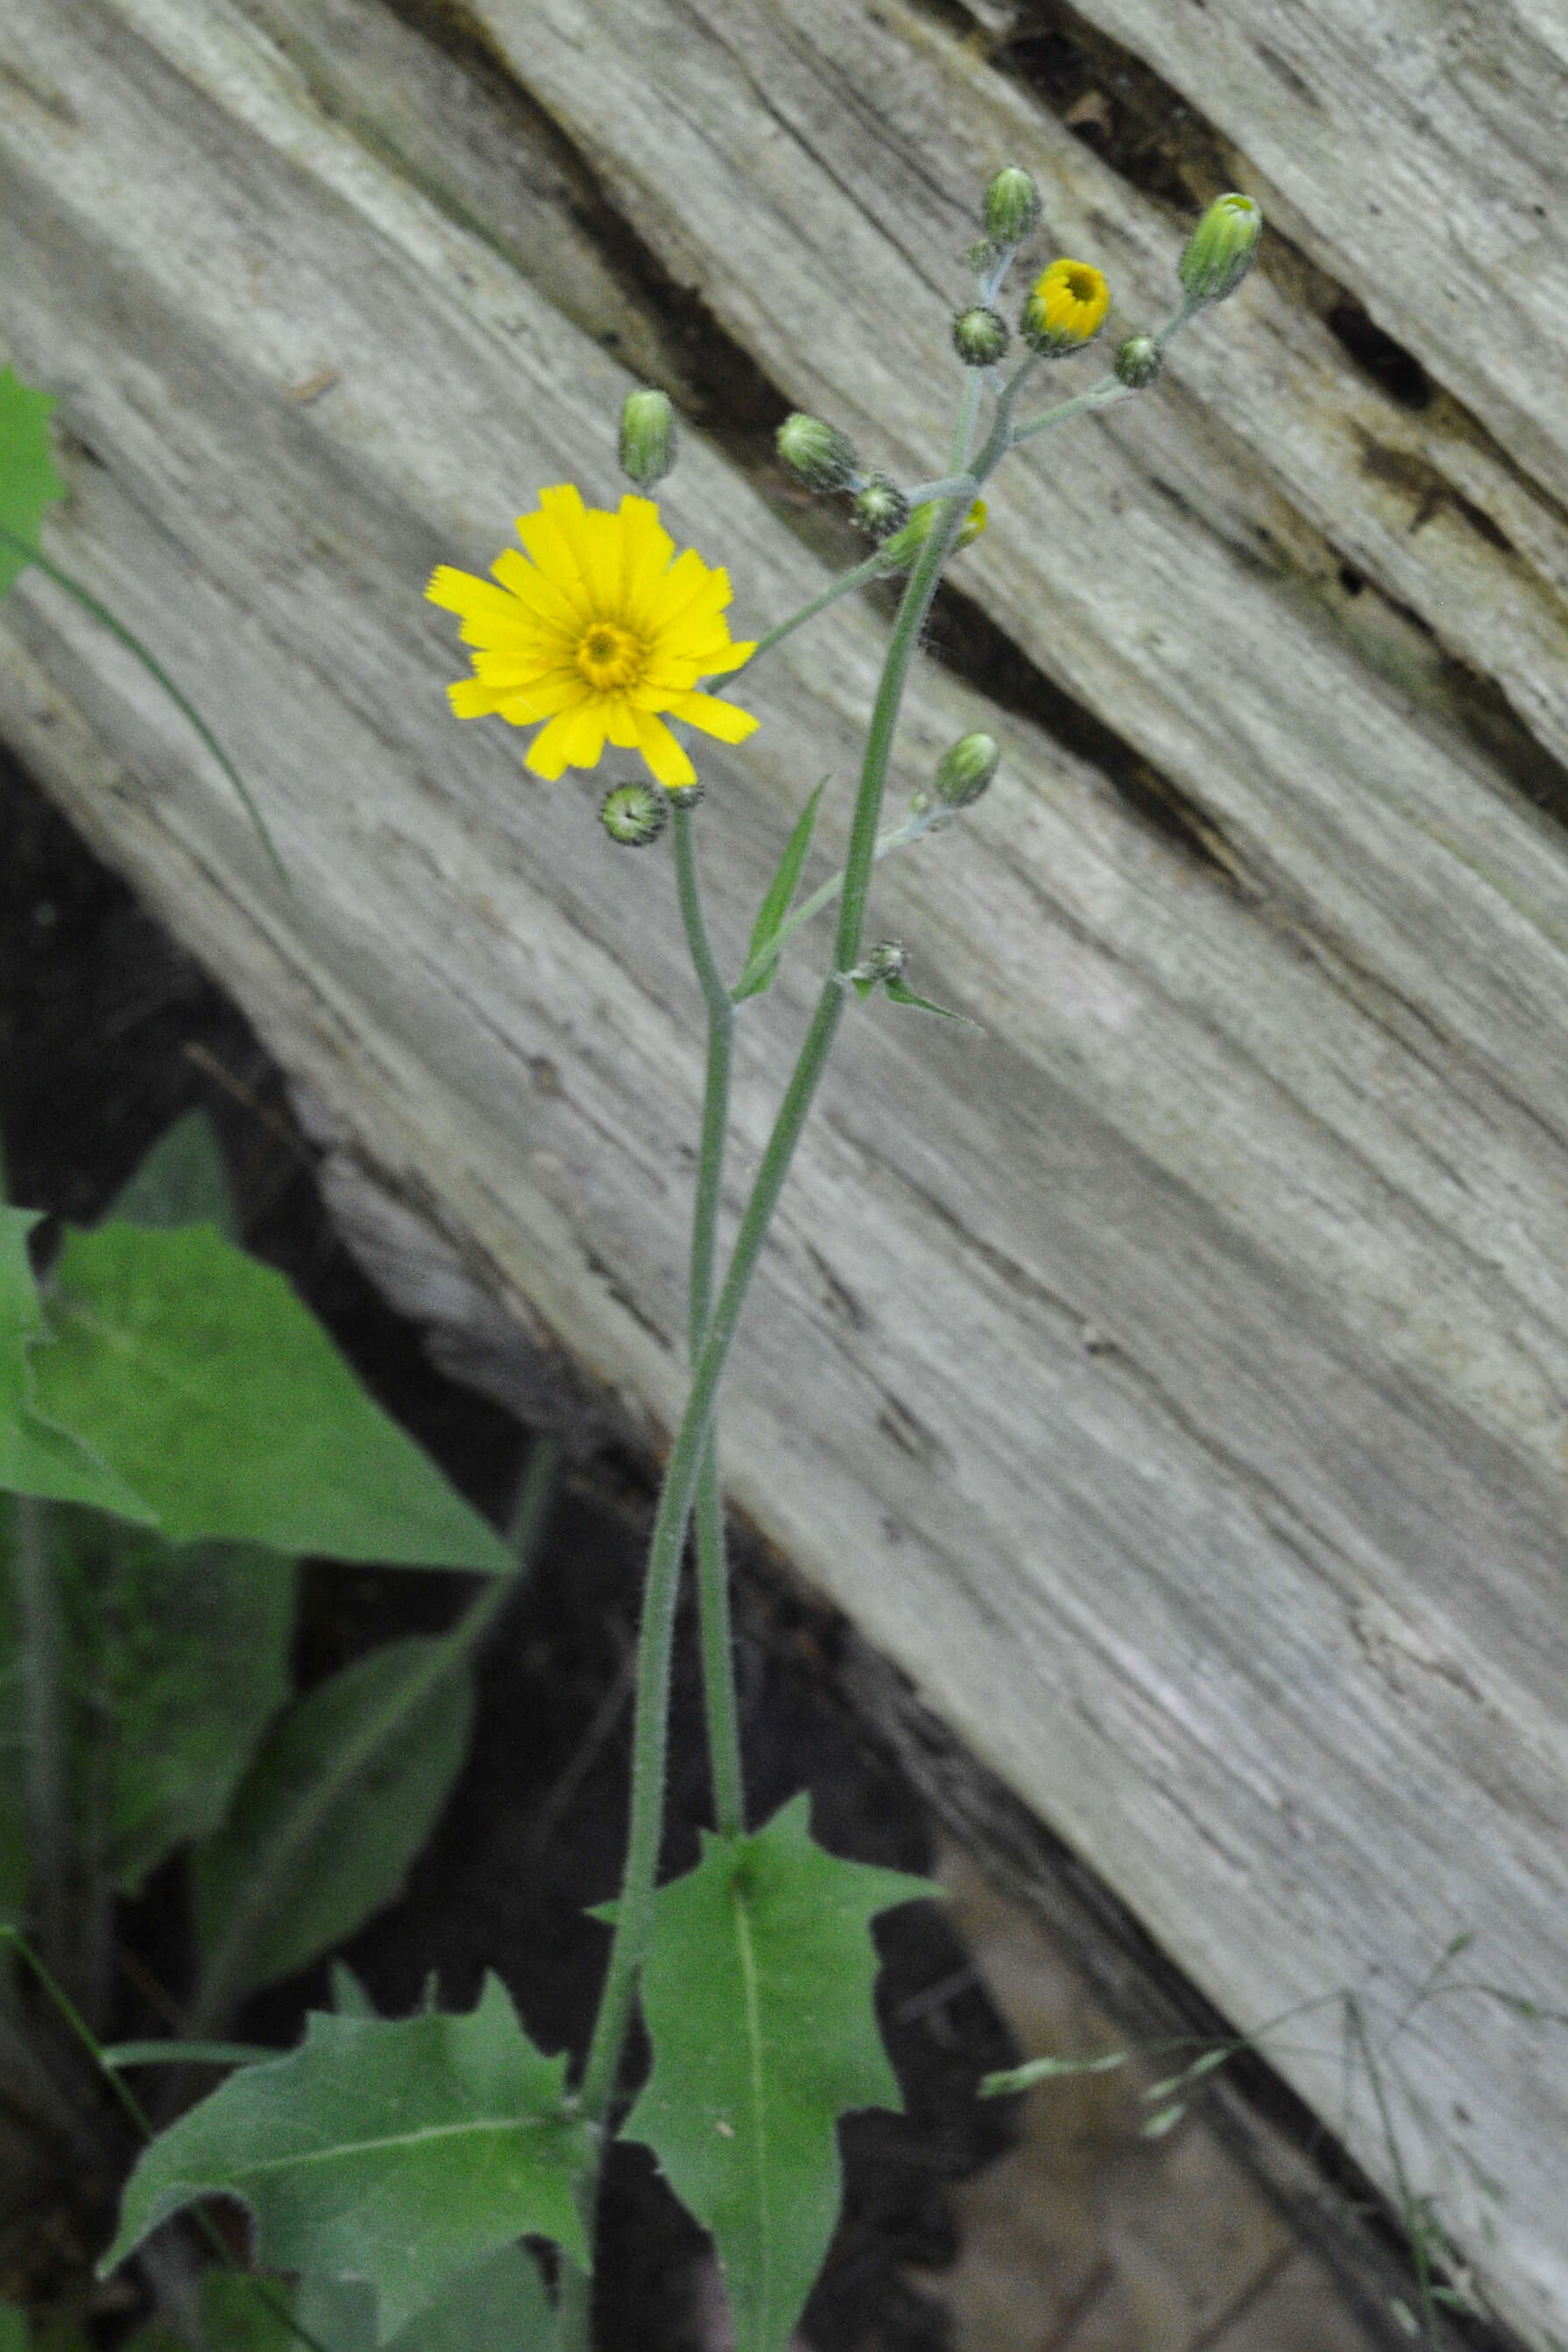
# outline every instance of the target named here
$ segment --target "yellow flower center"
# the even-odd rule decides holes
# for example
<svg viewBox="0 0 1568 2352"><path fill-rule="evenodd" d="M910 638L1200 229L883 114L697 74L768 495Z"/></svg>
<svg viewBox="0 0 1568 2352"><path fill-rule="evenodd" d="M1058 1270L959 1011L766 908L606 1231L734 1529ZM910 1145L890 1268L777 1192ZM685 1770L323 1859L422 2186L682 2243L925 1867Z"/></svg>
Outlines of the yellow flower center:
<svg viewBox="0 0 1568 2352"><path fill-rule="evenodd" d="M595 622L586 630L575 648L576 669L595 692L612 692L627 687L637 682L646 666L647 649L640 637L625 628L609 622Z"/></svg>

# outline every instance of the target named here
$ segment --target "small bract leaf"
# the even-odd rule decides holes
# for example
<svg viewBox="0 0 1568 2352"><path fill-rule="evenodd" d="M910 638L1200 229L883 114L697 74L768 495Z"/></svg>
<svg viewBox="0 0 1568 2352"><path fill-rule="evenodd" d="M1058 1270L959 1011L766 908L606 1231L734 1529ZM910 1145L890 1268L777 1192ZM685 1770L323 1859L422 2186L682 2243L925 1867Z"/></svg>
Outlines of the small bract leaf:
<svg viewBox="0 0 1568 2352"><path fill-rule="evenodd" d="M192 1858L193 1906L198 1950L226 2006L240 1993L289 1974L346 1938L400 1892L406 1872L430 1832L467 1752L473 1694L468 1667L436 1639L410 1638L378 1649L320 1685L279 1717L241 1784L224 1828Z"/></svg>
<svg viewBox="0 0 1568 2352"><path fill-rule="evenodd" d="M52 461L48 418L57 403L56 396L26 385L9 365L0 372L0 527L7 541L36 545L48 504L64 498L67 489ZM0 544L0 594L4 593L26 566L28 557L13 543Z"/></svg>
<svg viewBox="0 0 1568 2352"><path fill-rule="evenodd" d="M977 1031L981 1025L970 1019L914 992L900 978L893 977L884 982L884 992L889 1000L897 1003L916 1008Z"/></svg>
<svg viewBox="0 0 1568 2352"><path fill-rule="evenodd" d="M868 1924L880 1910L940 1891L918 1877L836 1859L812 1842L804 1794L752 1836L706 1836L698 1869L658 1891L641 2000L653 2048L653 2070L622 2130L653 2148L674 2190L714 2237L732 2305L738 2352L784 2352L830 2242L841 2196L837 2121L845 2111L876 2105L899 2109L902 2101L878 2032L872 1992L878 1963Z"/></svg>
<svg viewBox="0 0 1568 2352"><path fill-rule="evenodd" d="M773 944L789 911L809 849L826 779L815 789L792 831L779 866L760 908L748 948L746 970L732 993L735 1003L770 988L779 968L776 956L750 980L746 975Z"/></svg>
<svg viewBox="0 0 1568 2352"><path fill-rule="evenodd" d="M417 2314L439 2300L449 2279L524 2233L553 2239L583 2264L587 2255L572 2189L588 2158L587 2132L564 2110L564 2055L546 2060L524 2035L504 1987L491 1975L473 2012L386 2021L311 2014L303 2047L284 2060L242 2070L145 2148L125 2190L121 2230L102 2268L121 2263L153 2228L198 2197L225 2193L244 2200L255 2218L255 2258L267 2267L367 2282L377 2293L380 2336L395 2336Z"/></svg>
<svg viewBox="0 0 1568 2352"><path fill-rule="evenodd" d="M511 1563L500 1540L365 1392L324 1331L279 1274L231 1245L207 1225L160 1232L119 1221L68 1236L56 1267L49 1312L56 1340L31 1352L38 1412L84 1440L155 1512L163 1531L178 1541L215 1536L352 1560L461 1567L504 1573Z"/></svg>
<svg viewBox="0 0 1568 2352"><path fill-rule="evenodd" d="M1043 2057L1010 2069L986 2074L978 2086L977 2095L989 2098L1023 2093L1041 2082L1064 2077L1106 2073L1126 2065L1131 2053L1124 2050L1089 2057Z"/></svg>

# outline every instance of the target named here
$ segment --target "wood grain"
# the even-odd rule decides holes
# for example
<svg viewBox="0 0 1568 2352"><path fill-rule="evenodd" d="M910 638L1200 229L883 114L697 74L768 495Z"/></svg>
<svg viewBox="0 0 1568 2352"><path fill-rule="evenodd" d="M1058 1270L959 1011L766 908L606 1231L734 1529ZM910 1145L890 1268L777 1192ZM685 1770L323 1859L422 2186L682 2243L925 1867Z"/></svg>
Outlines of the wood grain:
<svg viewBox="0 0 1568 2352"><path fill-rule="evenodd" d="M876 920L910 942L914 983L986 1024L983 1042L880 1007L853 1021L770 1247L725 1405L729 1487L1241 2026L1376 1974L1396 2002L1461 1928L1479 1928L1478 1975L1560 2006L1568 1800L1562 1546L1568 1452L1563 1054L1568 1025L1568 864L1562 830L1522 788L1564 740L1562 522L1455 394L1432 432L1370 391L1321 324L1260 277L1185 341L1159 393L1017 463L955 581L1038 674L1018 717L934 662L921 667L899 757L901 790L967 725L999 734L1005 776L963 829L884 869ZM490 1298L526 1303L519 1380L558 1347L631 1430L668 1428L681 1400L681 1276L699 1071L697 1008L661 867L611 853L591 819L602 779L541 787L500 726L454 727L440 689L461 664L419 588L438 558L482 567L542 481L614 498L614 416L629 379L603 337L664 366L661 322L603 259L574 281L583 186L536 125L542 108L623 219L791 399L824 405L907 476L937 471L954 379L945 341L976 185L1008 153L1043 172L1054 241L1106 263L1128 326L1160 314L1182 231L948 33L903 7L485 0L483 86L363 0L14 0L0 37L0 167L10 221L3 328L25 373L60 390L73 498L50 542L180 676L261 796L294 881L279 888L222 782L140 675L46 583L27 582L4 612L4 730L91 837L237 995L335 1141ZM1568 2284L1552 2155L1568 2144L1565 2039L1479 1995L1426 2006L1398 2105L1404 2149L1502 2314L1542 2347L1568 2327ZM850 606L747 676L754 742L707 755L701 853L731 961L795 810L819 774L839 778L830 855L884 636L875 613ZM731 567L740 628L788 611L823 578L782 499L693 432L663 503L675 533ZM811 984L802 961L742 1028L733 1208ZM1485 736L1443 656L1459 656L1512 707ZM1280 2059L1306 2096L1335 2114L1338 2066L1311 2050ZM1356 2153L1385 2182L1390 2160L1363 2100L1350 2123ZM1342 562L1373 584L1335 600Z"/></svg>

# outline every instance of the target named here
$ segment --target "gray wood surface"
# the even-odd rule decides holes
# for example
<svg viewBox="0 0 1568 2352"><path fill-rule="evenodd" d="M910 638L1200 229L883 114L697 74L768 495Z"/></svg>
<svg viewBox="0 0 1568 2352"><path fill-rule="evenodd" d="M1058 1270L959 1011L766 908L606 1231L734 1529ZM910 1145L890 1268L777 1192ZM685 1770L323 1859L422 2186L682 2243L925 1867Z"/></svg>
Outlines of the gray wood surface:
<svg viewBox="0 0 1568 2352"><path fill-rule="evenodd" d="M882 870L877 921L910 942L914 982L985 1024L983 1040L878 1006L853 1020L785 1202L726 1400L729 1488L1243 2027L1352 1985L1395 2014L1458 1932L1477 1929L1473 1976L1562 2008L1568 1847L1565 1586L1568 894L1564 526L1548 446L1561 373L1545 337L1428 348L1375 288L1330 172L1290 187L1319 225L1309 250L1426 361L1441 396L1416 415L1356 373L1289 252L1179 343L1157 393L1015 461L954 583L1017 652L1024 718L939 663L921 667L898 761L907 789L962 727L991 724L1007 764L970 824ZM439 49L372 0L11 0L0 27L1 335L25 373L60 391L72 499L49 543L179 674L260 794L295 882L279 888L222 780L127 659L43 582L0 607L0 727L96 843L233 990L313 1102L346 1198L359 1168L405 1220L404 1289L502 1363L494 1301L516 1318L515 1391L562 1356L646 1439L671 1424L682 1393L680 1277L700 1055L666 870L611 853L592 821L602 778L541 786L505 729L447 719L453 630L418 594L437 559L482 568L545 481L611 500L622 360L679 386L691 352L669 321L683 288L789 401L825 407L906 478L939 470L955 381L946 340L976 187L1008 156L1041 174L1052 247L1103 263L1121 330L1163 316L1185 221L1141 195L942 21L888 0L479 0L479 42ZM1426 2003L1393 2051L1401 2150L1503 2315L1538 2344L1568 2338L1568 2038L1476 1992ZM701 851L731 960L804 793L832 771L831 855L884 635L874 612L847 605L746 677L758 735L705 756ZM822 581L794 499L736 438L690 432L663 501L673 531L731 570L737 629L765 625ZM804 961L742 1025L733 1201L753 1158L812 983ZM1338 2053L1305 2036L1277 2059L1385 2184L1393 2170L1364 2085L1343 2117ZM1230 0L1261 40L1276 12Z"/></svg>

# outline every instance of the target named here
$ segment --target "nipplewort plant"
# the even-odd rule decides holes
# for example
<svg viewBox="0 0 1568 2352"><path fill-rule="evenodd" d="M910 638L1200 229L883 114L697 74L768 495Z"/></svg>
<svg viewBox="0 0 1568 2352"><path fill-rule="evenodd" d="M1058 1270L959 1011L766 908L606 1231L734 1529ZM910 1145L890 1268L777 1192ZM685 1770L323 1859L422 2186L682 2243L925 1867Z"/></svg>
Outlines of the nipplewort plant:
<svg viewBox="0 0 1568 2352"><path fill-rule="evenodd" d="M608 745L647 772L615 784L602 804L606 835L628 847L671 840L678 905L707 1017L706 1077L689 1271L690 1382L651 1531L637 1655L629 1832L597 2017L580 2077L536 2049L493 1978L469 2014L315 2016L298 2052L244 2067L151 2142L132 2175L109 2264L125 2259L168 2217L206 2196L239 2199L251 2213L256 2261L300 2281L291 2316L327 2352L374 2343L504 2342L511 2352L589 2352L592 2257L601 2168L612 2136L642 2142L713 2242L728 2285L739 2352L784 2352L833 2233L841 2193L837 2126L846 2111L900 2103L875 2019L873 1918L931 1890L922 1880L834 1858L812 1839L803 1797L761 1824L748 1820L731 1635L717 1438L720 1387L763 1244L828 1058L850 1006L879 994L902 1008L941 1013L909 984L902 946L867 936L877 860L951 827L993 782L997 746L977 732L954 744L900 822L884 827L883 803L906 683L945 567L986 524L985 493L1009 453L1048 430L1137 396L1157 382L1166 344L1246 275L1261 229L1257 205L1235 194L1211 205L1179 259L1175 315L1123 342L1101 380L1030 415L1025 396L1104 327L1110 292L1097 268L1063 257L1037 272L1013 326L1001 308L1005 282L1040 218L1039 194L1026 171L1006 168L985 192L971 299L952 325L962 385L950 447L935 478L909 487L866 465L832 424L797 414L779 430L780 457L809 488L850 499L871 551L805 606L752 640L731 636L729 575L671 541L649 496L676 457L669 402L654 390L633 394L621 418L620 462L635 486L614 510L590 507L574 484L544 486L487 581L442 564L426 593L460 618L472 671L449 689L454 714L531 730L525 762L543 779L598 765ZM739 745L758 723L730 694L752 663L847 593L900 576L905 582L868 722L842 871L799 898L824 785L807 798L731 979L708 931L698 861L699 824L722 819L678 729ZM92 1236L65 1255L59 1340L30 1359L32 1444L100 1482L89 1501L153 1516L156 1464L133 1412L113 1426L94 1412L92 1318L70 1318L78 1291L118 1296L114 1242ZM718 1227L734 1023L816 917L835 918L818 995L737 1228L722 1254ZM715 1818L694 1870L659 1886L673 1629L688 1527L695 1526L700 1634ZM206 1866L215 1916L245 1909L247 1873L234 1858ZM652 2066L628 2108L622 2071L639 2005ZM178 1534L257 1540L257 1529L184 1515ZM546 2241L552 2302L514 2242ZM17 1273L17 1313L38 1312Z"/></svg>

